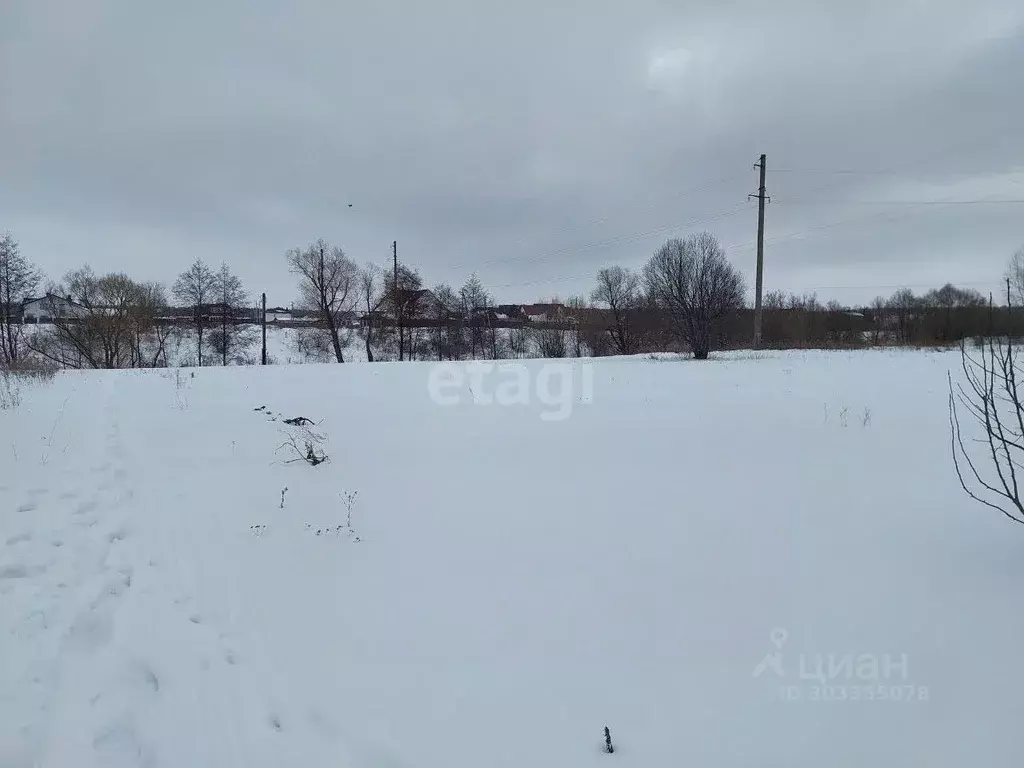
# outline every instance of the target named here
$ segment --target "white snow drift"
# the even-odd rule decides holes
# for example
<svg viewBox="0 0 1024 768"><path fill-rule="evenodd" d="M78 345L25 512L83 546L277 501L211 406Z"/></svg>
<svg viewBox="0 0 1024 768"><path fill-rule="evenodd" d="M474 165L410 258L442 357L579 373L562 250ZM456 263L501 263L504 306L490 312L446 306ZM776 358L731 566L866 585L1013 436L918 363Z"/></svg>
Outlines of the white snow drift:
<svg viewBox="0 0 1024 768"><path fill-rule="evenodd" d="M945 373L960 361L954 353L779 353L704 363L639 359L580 361L592 366L591 397L563 419L540 419L551 408L538 397L485 404L464 389L446 406L431 397L431 364L342 365L65 374L22 392L21 407L0 413L0 764L6 768L341 766L360 768L800 767L1017 765L1024 743L1018 714L1024 537L1009 522L966 501L951 474ZM279 449L298 415L313 421L331 461L314 468ZM602 754L606 725L617 751ZM535 386L544 362L527 366Z"/></svg>

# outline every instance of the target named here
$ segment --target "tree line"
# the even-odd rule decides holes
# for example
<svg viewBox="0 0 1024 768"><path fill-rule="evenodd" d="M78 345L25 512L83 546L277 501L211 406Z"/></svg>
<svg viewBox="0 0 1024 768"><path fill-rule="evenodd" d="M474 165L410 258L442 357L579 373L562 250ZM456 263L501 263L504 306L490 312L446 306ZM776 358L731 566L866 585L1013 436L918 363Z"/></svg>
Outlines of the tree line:
<svg viewBox="0 0 1024 768"><path fill-rule="evenodd" d="M713 350L750 346L753 321L743 278L710 231L666 240L639 270L615 265L599 269L589 294L540 302L551 309L536 323L515 315L516 306L499 304L474 272L460 287L439 283L428 287L418 269L402 263L357 265L341 248L322 239L284 253L284 260L297 285L297 305L312 319L294 330L295 351L308 359L342 362L356 343L369 361L443 360L589 356L675 351L706 359ZM188 365L222 365L257 362L250 354L260 335L251 318L252 299L240 279L226 263L215 268L198 258L167 288L158 282L137 282L124 273L96 274L88 265L72 271L56 282L45 282L45 292L73 301L74 311L29 334L15 309L44 285L43 272L23 254L9 232L0 241L0 363L14 368L29 358L66 368L139 368L168 366L170 343L191 349ZM1013 331L1014 313L995 312L993 297L947 284L919 296L905 288L862 307L846 307L833 300L821 305L816 296L769 291L763 299L762 344L767 347L830 347L891 344L944 344L968 337ZM1008 304L1024 306L1024 248L1007 266ZM179 309L167 323L171 297Z"/></svg>

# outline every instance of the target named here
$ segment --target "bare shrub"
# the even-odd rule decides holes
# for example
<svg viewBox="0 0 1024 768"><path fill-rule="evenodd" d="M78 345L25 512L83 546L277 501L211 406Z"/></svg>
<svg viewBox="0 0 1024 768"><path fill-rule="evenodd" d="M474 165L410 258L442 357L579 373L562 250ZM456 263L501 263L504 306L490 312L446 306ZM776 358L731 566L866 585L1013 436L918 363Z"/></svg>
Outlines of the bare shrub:
<svg viewBox="0 0 1024 768"><path fill-rule="evenodd" d="M565 328L554 326L536 330L536 335L538 350L541 358L548 358L559 359L567 357L569 345L568 332Z"/></svg>
<svg viewBox="0 0 1024 768"><path fill-rule="evenodd" d="M53 379L57 368L36 358L23 356L16 365L9 365L0 363L0 410L14 409L21 405L23 390L27 387L43 385L48 383Z"/></svg>
<svg viewBox="0 0 1024 768"><path fill-rule="evenodd" d="M961 486L970 498L987 507L997 510L1013 521L1024 525L1024 507L1021 500L1018 473L1021 468L1021 454L1024 450L1024 407L1017 392L1017 375L1021 372L1013 339L997 340L989 338L977 353L968 353L965 343L960 344L962 370L966 383L954 383L950 373L948 406L954 467ZM960 416L961 410L972 417L981 434L977 437L965 438Z"/></svg>
<svg viewBox="0 0 1024 768"><path fill-rule="evenodd" d="M608 332L615 354L630 355L638 351L640 344L639 336L635 329L636 316L643 300L640 277L630 270L617 266L601 269L598 273L598 284L590 296L594 302L608 308Z"/></svg>
<svg viewBox="0 0 1024 768"><path fill-rule="evenodd" d="M303 462L315 467L330 460L323 447L328 437L324 434L316 431L309 427L304 427L288 432L284 432L285 440L279 447L278 451L285 450L292 458L285 460L285 464Z"/></svg>

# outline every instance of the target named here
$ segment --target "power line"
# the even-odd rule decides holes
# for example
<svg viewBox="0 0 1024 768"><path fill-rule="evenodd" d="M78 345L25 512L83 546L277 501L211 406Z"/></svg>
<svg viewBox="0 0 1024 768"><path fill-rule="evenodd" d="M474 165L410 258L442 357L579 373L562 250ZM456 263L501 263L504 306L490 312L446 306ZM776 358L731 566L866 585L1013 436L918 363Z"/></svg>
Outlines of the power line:
<svg viewBox="0 0 1024 768"><path fill-rule="evenodd" d="M583 252L626 244L672 231L684 230L691 227L729 217L749 210L748 206L744 204L728 210L683 222L676 222L641 232L617 236L599 241L545 251L543 255L532 257L507 257L469 264L446 264L447 269L476 269L497 264L524 264L544 262L553 256Z"/></svg>
<svg viewBox="0 0 1024 768"><path fill-rule="evenodd" d="M992 174L991 170L958 171L952 170L934 170L917 172L905 170L883 169L832 169L810 168L772 168L773 173L797 173L839 175L902 176L925 175L929 174L947 176L982 176ZM1024 168L1014 168L1009 172L1013 173L1024 169Z"/></svg>
<svg viewBox="0 0 1024 768"><path fill-rule="evenodd" d="M1002 129L987 135L983 138L976 137L930 152L919 158L913 163L905 164L901 163L888 169L880 169L874 173L878 175L896 175L913 173L912 166L917 163L924 163L929 164L940 156L952 154L982 144L989 144L1002 133ZM808 191L807 195L813 195L837 186L838 182L826 184ZM834 175L841 176L852 175L853 169L842 169ZM797 172L794 168L787 172Z"/></svg>
<svg viewBox="0 0 1024 768"><path fill-rule="evenodd" d="M905 218L913 214L902 213L894 214L888 211L882 211L864 216L856 216L800 230L783 235L776 235L769 238L765 242L777 242L790 239L814 232L821 231L851 223L857 223L877 218L886 218L891 222ZM746 249L755 245L757 241L740 244L725 246L726 251ZM946 205L947 201L937 200L939 201L928 201L924 203L907 203L911 207L925 207L929 205ZM986 200L1000 193L994 193L978 200ZM959 201L951 201L954 206Z"/></svg>
<svg viewBox="0 0 1024 768"><path fill-rule="evenodd" d="M813 200L785 199L773 201L779 204L786 205L881 205L892 206L907 205L916 206L939 205L990 205L1011 204L1015 205L1024 204L1024 199L989 200L983 199L963 200L880 200L875 201L867 200Z"/></svg>
<svg viewBox="0 0 1024 768"><path fill-rule="evenodd" d="M712 188L746 176L746 170L739 173L735 173L672 193L655 201L635 206L618 207L615 214L608 214L589 221L553 230L547 230L543 233L549 237L559 235L602 224L620 216L623 211L648 211L665 204ZM508 244L514 246L527 244L527 238L521 238ZM491 263L503 263L501 259L494 262L477 263L481 266ZM473 265L454 265L460 268L468 268ZM675 225L668 225L664 229L670 229Z"/></svg>

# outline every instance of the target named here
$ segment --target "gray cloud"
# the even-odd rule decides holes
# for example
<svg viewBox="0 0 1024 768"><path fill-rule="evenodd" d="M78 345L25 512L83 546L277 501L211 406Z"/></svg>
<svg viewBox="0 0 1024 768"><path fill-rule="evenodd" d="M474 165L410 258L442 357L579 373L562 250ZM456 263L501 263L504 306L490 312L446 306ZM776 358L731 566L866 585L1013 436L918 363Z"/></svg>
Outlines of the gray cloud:
<svg viewBox="0 0 1024 768"><path fill-rule="evenodd" d="M392 240L428 281L461 282L474 268L502 300L587 291L596 268L608 263L639 264L667 237L706 227L715 232L742 270L752 273L757 154L767 152L770 168L766 285L861 301L902 283L921 289L949 280L994 286L1008 257L1024 240L1024 205L963 203L981 198L1024 199L1023 123L1024 7L1012 0L823 3L685 2L435 3L183 2L156 11L125 0L101 2L9 0L0 11L0 222L54 278L83 262L169 282L195 256L231 262L252 290L283 304L295 295L282 252L322 236L340 244L358 261L386 261ZM905 204L922 199L957 201L949 206Z"/></svg>

